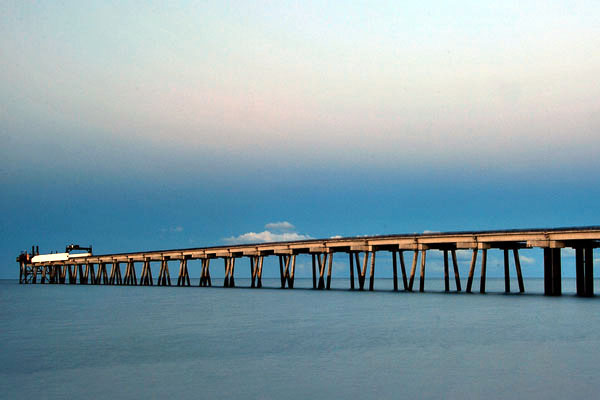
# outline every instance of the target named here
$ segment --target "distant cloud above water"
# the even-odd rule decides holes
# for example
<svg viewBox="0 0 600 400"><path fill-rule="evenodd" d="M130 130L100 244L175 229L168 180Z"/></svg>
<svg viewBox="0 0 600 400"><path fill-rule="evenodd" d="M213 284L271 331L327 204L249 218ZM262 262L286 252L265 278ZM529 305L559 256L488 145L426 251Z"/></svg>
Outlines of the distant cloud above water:
<svg viewBox="0 0 600 400"><path fill-rule="evenodd" d="M297 233L294 225L286 221L282 221L280 222L273 222L265 224L265 230L261 232L249 232L236 236L229 237L224 239L227 243L232 244L262 243L286 241L305 240L313 238L308 235Z"/></svg>
<svg viewBox="0 0 600 400"><path fill-rule="evenodd" d="M292 224L286 221L282 221L280 222L274 222L266 224L265 227L267 230L276 231L294 231L296 227Z"/></svg>

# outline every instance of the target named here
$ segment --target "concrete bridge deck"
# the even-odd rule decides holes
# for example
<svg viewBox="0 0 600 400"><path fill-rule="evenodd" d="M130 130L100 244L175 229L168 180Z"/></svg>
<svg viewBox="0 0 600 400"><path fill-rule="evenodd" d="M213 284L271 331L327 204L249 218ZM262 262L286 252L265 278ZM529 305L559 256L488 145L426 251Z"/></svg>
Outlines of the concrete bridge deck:
<svg viewBox="0 0 600 400"><path fill-rule="evenodd" d="M36 283L39 276L42 283L75 283L86 284L171 285L169 261L179 261L178 286L190 285L187 261L193 259L202 259L200 286L211 286L210 267L211 260L223 258L225 270L224 287L234 287L235 259L246 257L250 259L251 273L251 287L261 287L263 259L269 256L278 257L282 288L293 288L296 256L300 254L312 254L313 287L317 289L330 288L333 254L342 253L349 254L350 288L355 288L354 269L355 264L359 290L364 289L369 266L369 289L373 290L376 253L381 251L392 252L394 289L398 290L398 261L401 269L404 290L412 291L420 254L420 276L419 290L424 292L427 250L441 250L444 255L445 289L449 292L449 254L452 260L456 290L462 291L455 250L466 249L472 252L466 291L471 292L478 256L481 252L480 265L481 271L480 292L485 293L487 249L500 249L504 251L505 290L510 293L509 252L512 252L520 292L524 291L519 255L519 249L544 248L544 265L545 295L561 295L561 249L566 247L575 248L576 254L577 294L583 296L593 296L593 249L600 246L600 226L583 227L456 232L430 232L426 233L335 238L269 243L234 245L94 255L73 258L66 261L32 262L27 252L18 257L21 283ZM415 252L409 274L405 265L403 253L407 251ZM152 277L151 262L160 262L161 266L157 282ZM142 263L142 270L138 284L135 263ZM124 278L121 273L120 264L126 264ZM106 264L111 264L110 277L106 269Z"/></svg>

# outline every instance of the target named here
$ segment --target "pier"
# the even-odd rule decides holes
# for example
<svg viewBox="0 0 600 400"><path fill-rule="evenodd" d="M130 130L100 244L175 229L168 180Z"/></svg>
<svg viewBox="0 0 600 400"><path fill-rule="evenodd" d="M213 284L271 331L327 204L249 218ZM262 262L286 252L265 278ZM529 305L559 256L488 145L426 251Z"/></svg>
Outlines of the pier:
<svg viewBox="0 0 600 400"><path fill-rule="evenodd" d="M225 271L223 287L234 288L236 260L247 258L250 269L250 288L261 288L264 257L278 257L281 288L293 289L297 256L309 256L312 262L312 287L317 290L328 290L331 286L333 258L348 259L349 277L349 290L373 290L376 270L376 253L381 252L391 253L394 291L400 290L399 283L405 291L425 291L426 260L428 251L439 251L443 252L445 292L451 291L451 271L454 278L454 291L462 292L456 251L461 250L472 251L465 290L469 293L473 292L474 276L478 265L480 269L479 293L485 293L487 252L493 249L503 252L504 266L505 293L511 293L510 279L511 269L516 273L519 293L525 292L519 253L528 249L542 248L544 253L544 295L561 296L561 249L574 248L577 296L593 297L593 249L600 246L600 226L587 227L409 234L320 239L284 242L148 251L127 253L92 255L91 249L75 247L89 253L61 256L57 254L41 255L34 247L30 252L24 252L16 258L20 268L19 283L24 284L72 284L160 286L173 286L170 269L178 265L176 286L190 286L188 260L201 260L200 287L210 287L213 283L210 270L220 259ZM160 264L159 276L154 280L150 263ZM405 265L405 252L413 253L411 265ZM419 267L419 286L415 287L417 267ZM141 268L139 279L136 268Z"/></svg>

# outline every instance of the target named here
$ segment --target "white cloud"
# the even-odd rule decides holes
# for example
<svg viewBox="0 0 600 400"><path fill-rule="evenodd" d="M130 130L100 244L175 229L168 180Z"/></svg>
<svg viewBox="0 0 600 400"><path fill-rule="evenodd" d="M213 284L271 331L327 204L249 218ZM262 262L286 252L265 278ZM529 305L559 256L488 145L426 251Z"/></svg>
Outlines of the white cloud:
<svg viewBox="0 0 600 400"><path fill-rule="evenodd" d="M343 237L340 235L335 235L330 237L332 239L338 239Z"/></svg>
<svg viewBox="0 0 600 400"><path fill-rule="evenodd" d="M456 251L457 259L457 260L462 261L470 261L472 257L472 250L462 249Z"/></svg>
<svg viewBox="0 0 600 400"><path fill-rule="evenodd" d="M424 229L423 234L431 234L440 233L440 231L426 230L425 231Z"/></svg>
<svg viewBox="0 0 600 400"><path fill-rule="evenodd" d="M179 233L184 231L184 228L181 226L173 226L175 227L165 228L161 229L161 233L162 232Z"/></svg>
<svg viewBox="0 0 600 400"><path fill-rule="evenodd" d="M242 234L242 235L225 238L225 241L232 244L257 243L277 242L286 241L291 241L312 239L310 235L305 235L294 232L288 232L276 233L266 230L262 232L250 232Z"/></svg>
<svg viewBox="0 0 600 400"><path fill-rule="evenodd" d="M275 222L267 223L264 228L268 231L293 231L295 230L295 226L289 222L287 221L282 221L278 222Z"/></svg>
<svg viewBox="0 0 600 400"><path fill-rule="evenodd" d="M236 236L229 237L224 239L227 242L233 244L262 243L313 239L311 236L302 234L295 231L295 226L287 221L281 221L279 222L272 222L265 225L265 230L261 232L249 232Z"/></svg>
<svg viewBox="0 0 600 400"><path fill-rule="evenodd" d="M520 262L527 264L533 264L535 263L535 259L532 257L525 256L523 255L519 255L519 258Z"/></svg>

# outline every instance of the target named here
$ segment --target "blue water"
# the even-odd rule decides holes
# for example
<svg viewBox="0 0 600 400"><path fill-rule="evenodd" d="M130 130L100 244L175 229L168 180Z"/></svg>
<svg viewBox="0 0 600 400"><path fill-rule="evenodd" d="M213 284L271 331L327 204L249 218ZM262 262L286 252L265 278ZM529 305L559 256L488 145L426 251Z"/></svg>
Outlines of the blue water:
<svg viewBox="0 0 600 400"><path fill-rule="evenodd" d="M376 292L349 292L346 280L333 280L334 291L310 291L311 280L296 280L300 290L277 290L278 280L264 280L264 284L275 288L252 289L133 287L61 285L19 285L13 281L0 282L1 359L0 368L0 397L10 399L61 398L127 399L152 398L262 399L490 398L597 398L600 387L600 298L583 299L570 295L554 298L542 297L543 280L526 279L526 290L539 294L512 295L496 294L392 293L390 280L376 280ZM488 290L502 292L503 280L489 279ZM427 280L427 290L442 290L442 280ZM574 281L563 280L563 291L574 292ZM248 280L238 279L237 285L248 285Z"/></svg>

